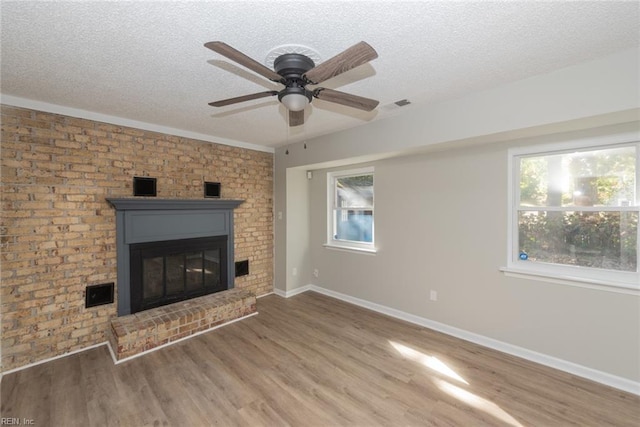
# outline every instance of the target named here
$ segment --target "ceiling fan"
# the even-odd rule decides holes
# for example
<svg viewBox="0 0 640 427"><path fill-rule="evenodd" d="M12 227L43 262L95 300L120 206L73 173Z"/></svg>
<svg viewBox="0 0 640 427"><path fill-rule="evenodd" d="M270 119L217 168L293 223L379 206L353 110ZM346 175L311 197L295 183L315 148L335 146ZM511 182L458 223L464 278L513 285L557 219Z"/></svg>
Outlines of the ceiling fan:
<svg viewBox="0 0 640 427"><path fill-rule="evenodd" d="M371 111L378 105L378 101L326 88L319 87L311 90L307 89L306 85L316 85L374 59L378 57L377 52L366 42L362 41L316 66L313 60L304 54L296 53L286 53L277 57L274 62L274 71L232 47L220 41L205 42L204 46L267 78L272 81L283 84L285 88L280 91L266 91L222 100L209 103L212 107L220 107L250 100L278 95L278 100L289 110L289 126L298 126L304 124L304 108L315 98L367 111Z"/></svg>

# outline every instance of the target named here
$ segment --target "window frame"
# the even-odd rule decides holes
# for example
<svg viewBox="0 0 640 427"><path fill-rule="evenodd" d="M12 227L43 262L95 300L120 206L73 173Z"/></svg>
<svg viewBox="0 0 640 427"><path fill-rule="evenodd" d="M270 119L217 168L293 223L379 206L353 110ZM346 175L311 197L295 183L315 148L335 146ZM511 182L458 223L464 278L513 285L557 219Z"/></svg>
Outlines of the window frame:
<svg viewBox="0 0 640 427"><path fill-rule="evenodd" d="M507 265L499 270L513 276L531 278L563 284L640 295L640 250L635 251L638 258L636 272L628 272L587 267L538 262L521 261L518 256L519 240L518 218L520 189L519 184L520 180L519 159L523 157L552 155L565 153L579 150L583 151L628 146L636 146L636 200L630 206L610 207L603 207L597 211L631 211L640 213L640 143L640 134L634 132L625 134L609 135L595 138L575 140L541 145L534 145L510 148L508 152L508 204ZM640 246L640 227L638 227L637 246ZM581 208L576 211L586 211L590 209Z"/></svg>
<svg viewBox="0 0 640 427"><path fill-rule="evenodd" d="M327 173L327 218L326 241L324 246L329 248L371 253L376 253L375 240L375 173L373 165L361 168L335 171ZM335 227L336 227L334 214L334 210L338 208L336 207L337 197L337 188L336 183L339 178L342 178L363 175L372 175L373 179L374 194L372 207L365 210L371 210L372 214L372 242L367 242L346 240L342 240L334 238ZM357 211L357 208L352 209Z"/></svg>

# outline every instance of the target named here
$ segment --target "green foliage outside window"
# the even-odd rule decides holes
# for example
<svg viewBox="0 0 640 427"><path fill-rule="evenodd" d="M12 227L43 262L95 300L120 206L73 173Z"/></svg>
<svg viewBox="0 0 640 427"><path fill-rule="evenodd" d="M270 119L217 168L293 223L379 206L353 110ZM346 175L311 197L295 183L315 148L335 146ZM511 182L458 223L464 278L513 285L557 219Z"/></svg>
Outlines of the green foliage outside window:
<svg viewBox="0 0 640 427"><path fill-rule="evenodd" d="M637 271L637 236L638 212L627 207L635 205L636 173L636 151L634 145L585 151L525 157L520 158L520 169L518 223L519 251L526 254L529 260L567 265L573 265L624 271Z"/></svg>
<svg viewBox="0 0 640 427"><path fill-rule="evenodd" d="M636 271L637 249L637 237L638 216L637 212L570 212L524 211L519 215L519 234L520 252L526 253L531 261L535 261L625 271Z"/></svg>

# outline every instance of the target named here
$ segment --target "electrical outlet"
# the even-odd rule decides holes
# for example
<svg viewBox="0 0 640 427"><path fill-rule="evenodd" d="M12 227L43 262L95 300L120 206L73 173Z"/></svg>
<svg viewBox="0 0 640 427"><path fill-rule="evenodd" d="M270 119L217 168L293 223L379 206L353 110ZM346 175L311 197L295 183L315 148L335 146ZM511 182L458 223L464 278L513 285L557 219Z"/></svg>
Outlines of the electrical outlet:
<svg viewBox="0 0 640 427"><path fill-rule="evenodd" d="M433 301L437 301L438 295L437 296L437 291L433 290L431 290L430 293L430 300Z"/></svg>
<svg viewBox="0 0 640 427"><path fill-rule="evenodd" d="M317 278L319 277L319 271L318 269L314 269L313 272L313 276Z"/></svg>
<svg viewBox="0 0 640 427"><path fill-rule="evenodd" d="M293 268L292 270L292 274L293 276L297 276L298 270L297 272L297 268Z"/></svg>

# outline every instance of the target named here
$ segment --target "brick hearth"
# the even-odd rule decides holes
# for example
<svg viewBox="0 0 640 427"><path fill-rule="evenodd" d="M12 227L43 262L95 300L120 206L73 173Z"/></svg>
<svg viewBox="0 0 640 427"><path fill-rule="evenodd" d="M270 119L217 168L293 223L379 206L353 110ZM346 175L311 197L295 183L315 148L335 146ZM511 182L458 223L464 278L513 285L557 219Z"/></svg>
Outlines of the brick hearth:
<svg viewBox="0 0 640 427"><path fill-rule="evenodd" d="M130 315L114 318L111 322L111 332L109 340L118 362L141 353L215 327L256 312L256 298L254 293L241 289L229 290L140 312Z"/></svg>

